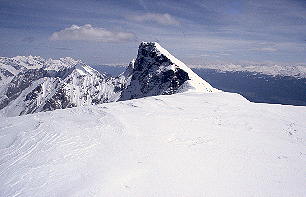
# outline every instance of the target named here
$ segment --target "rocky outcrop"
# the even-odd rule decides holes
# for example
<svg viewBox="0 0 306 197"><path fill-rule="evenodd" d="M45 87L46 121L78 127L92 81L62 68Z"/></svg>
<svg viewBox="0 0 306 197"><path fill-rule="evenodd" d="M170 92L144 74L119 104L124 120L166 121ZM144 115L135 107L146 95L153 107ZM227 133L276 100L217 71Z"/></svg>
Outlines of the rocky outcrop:
<svg viewBox="0 0 306 197"><path fill-rule="evenodd" d="M174 57L167 51L161 47L158 43L152 42L142 42L139 47L137 57L135 61L130 64L133 64L132 70L130 74L131 79L126 89L123 90L121 95L120 100L126 100L144 97L148 96L161 95L167 95L176 93L181 92L193 90L198 91L211 92L215 90L209 84L199 77L190 69L183 63Z"/></svg>

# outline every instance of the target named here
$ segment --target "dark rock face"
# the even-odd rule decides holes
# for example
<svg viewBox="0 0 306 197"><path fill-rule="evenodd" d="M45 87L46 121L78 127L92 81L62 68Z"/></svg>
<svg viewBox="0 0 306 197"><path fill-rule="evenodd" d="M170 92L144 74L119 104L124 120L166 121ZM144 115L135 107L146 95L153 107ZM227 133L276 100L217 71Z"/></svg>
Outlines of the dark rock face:
<svg viewBox="0 0 306 197"><path fill-rule="evenodd" d="M71 102L66 92L63 88L59 88L53 96L49 99L46 102L42 109L44 109L41 111L49 111L57 109L63 109L67 108L76 107L76 104L72 103Z"/></svg>
<svg viewBox="0 0 306 197"><path fill-rule="evenodd" d="M11 72L2 68L0 68L0 73L1 73L6 77L10 77L14 76ZM1 76L0 78L1 80Z"/></svg>
<svg viewBox="0 0 306 197"><path fill-rule="evenodd" d="M131 99L157 95L174 94L184 82L190 79L187 72L186 72L178 66L158 50L157 43L147 43L143 42L139 47L138 53L131 76L131 81L127 88L123 90L121 95L120 100L127 100Z"/></svg>
<svg viewBox="0 0 306 197"><path fill-rule="evenodd" d="M35 89L28 94L26 96L25 101L37 99L35 98L38 98L39 93L43 92L42 91L42 86L40 85L38 85Z"/></svg>
<svg viewBox="0 0 306 197"><path fill-rule="evenodd" d="M7 89L5 93L5 99L1 100L0 103L0 109L4 108L6 105L18 97L22 92L24 90L29 87L32 83L32 82L41 78L46 74L44 70L38 69L34 69L32 70L28 70L21 72L16 76L12 79L12 80L8 85ZM25 99L29 100L30 95Z"/></svg>
<svg viewBox="0 0 306 197"><path fill-rule="evenodd" d="M26 89L27 88L31 85L33 81L37 80L46 76L48 76L46 71L42 69L30 69L32 70L28 70L21 72L15 77L13 79L9 85L6 93L7 97L11 99L16 99L14 98L18 97L22 90Z"/></svg>

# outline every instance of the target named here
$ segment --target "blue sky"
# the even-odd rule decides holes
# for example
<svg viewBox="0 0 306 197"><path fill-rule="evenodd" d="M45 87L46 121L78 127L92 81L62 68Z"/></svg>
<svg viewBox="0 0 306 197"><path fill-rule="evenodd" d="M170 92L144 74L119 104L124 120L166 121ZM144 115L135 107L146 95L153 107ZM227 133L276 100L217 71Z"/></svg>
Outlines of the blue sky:
<svg viewBox="0 0 306 197"><path fill-rule="evenodd" d="M68 56L80 59L90 64L126 64L137 55L137 47L141 41L156 41L187 64L228 63L235 63L246 64L251 63L306 64L306 0L300 0L207 0L197 1L183 0L179 1L155 0L124 0L120 1L108 0L51 0L0 0L0 56L37 55L48 58L56 58Z"/></svg>

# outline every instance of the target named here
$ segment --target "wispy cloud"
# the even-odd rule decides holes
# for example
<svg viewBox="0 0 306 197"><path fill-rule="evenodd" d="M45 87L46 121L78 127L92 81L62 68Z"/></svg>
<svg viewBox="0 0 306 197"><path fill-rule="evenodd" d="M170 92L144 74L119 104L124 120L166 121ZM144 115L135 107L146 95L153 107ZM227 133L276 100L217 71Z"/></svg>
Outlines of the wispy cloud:
<svg viewBox="0 0 306 197"><path fill-rule="evenodd" d="M55 32L51 35L49 39L54 41L55 40L78 40L89 41L110 42L120 42L129 41L135 39L135 35L133 33L123 32L116 32L104 29L104 28L93 27L91 24L87 24L82 26L74 25L57 32Z"/></svg>
<svg viewBox="0 0 306 197"><path fill-rule="evenodd" d="M258 51L269 52L274 52L279 50L277 48L269 47L264 47L262 48L256 48L252 50Z"/></svg>
<svg viewBox="0 0 306 197"><path fill-rule="evenodd" d="M60 50L66 51L70 51L74 49L70 48L64 47L55 47L55 49Z"/></svg>
<svg viewBox="0 0 306 197"><path fill-rule="evenodd" d="M175 18L171 15L167 13L163 14L153 13L147 13L145 14L139 15L135 15L127 16L127 19L138 22L153 22L164 25L177 25L181 23Z"/></svg>
<svg viewBox="0 0 306 197"><path fill-rule="evenodd" d="M29 43L31 43L35 41L35 38L31 36L27 36L29 37L24 37L21 41Z"/></svg>

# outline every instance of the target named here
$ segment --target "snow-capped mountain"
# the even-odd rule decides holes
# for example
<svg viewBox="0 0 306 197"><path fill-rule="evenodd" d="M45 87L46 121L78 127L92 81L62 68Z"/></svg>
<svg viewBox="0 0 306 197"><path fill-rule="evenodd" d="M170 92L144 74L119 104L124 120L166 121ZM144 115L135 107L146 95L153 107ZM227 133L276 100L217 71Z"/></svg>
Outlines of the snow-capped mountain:
<svg viewBox="0 0 306 197"><path fill-rule="evenodd" d="M95 196L120 197L124 196L143 197L171 197L184 196L201 197L205 196L232 197L259 196L302 197L306 194L305 181L306 161L305 142L306 136L305 107L251 103L240 95L226 92L204 93L185 92L180 94L164 95L111 103L60 110L1 119L0 124L0 197L22 197Z"/></svg>
<svg viewBox="0 0 306 197"><path fill-rule="evenodd" d="M100 73L79 61L74 60L70 58L63 58L59 60L44 60L41 58L36 57L34 58L40 60L38 66L33 63L33 67L21 67L9 83L2 85L0 90L2 93L0 99L0 107L2 115L7 116L15 116L43 111L47 111L56 109L108 102L117 100L120 95L121 85L117 80ZM31 60L34 57L27 57Z"/></svg>
<svg viewBox="0 0 306 197"><path fill-rule="evenodd" d="M130 63L130 67L131 71L130 75L131 79L127 85L127 88L123 90L121 95L120 100L127 100L149 96L171 94L188 91L192 91L211 92L216 91L213 87L197 75L183 63L170 54L170 53L155 42L142 42L139 47L137 58Z"/></svg>
<svg viewBox="0 0 306 197"><path fill-rule="evenodd" d="M12 58L4 57L0 57L0 86L10 82L14 76L16 76L19 72L24 71L28 69L39 69L43 68L46 70L57 70L73 66L81 62L79 60L75 60L69 57L63 58L61 58L58 60L49 59L45 60L44 58L37 56L17 56Z"/></svg>
<svg viewBox="0 0 306 197"><path fill-rule="evenodd" d="M0 89L0 113L4 116L15 116L44 111L96 104L98 104L120 100L126 100L156 95L171 94L188 91L205 92L212 92L217 91L192 71L183 63L174 57L157 43L153 42L142 42L139 47L137 58L130 63L125 72L115 78L99 72L78 60L70 58L64 58L57 60L45 60L40 57L25 57L3 58L3 69L12 70L10 77L7 77Z"/></svg>

